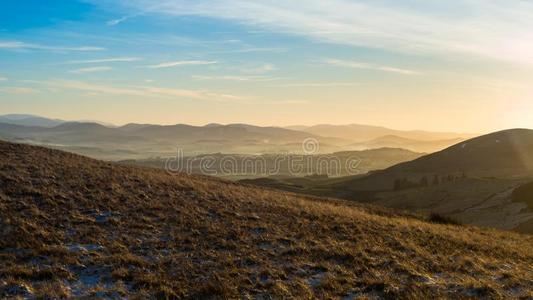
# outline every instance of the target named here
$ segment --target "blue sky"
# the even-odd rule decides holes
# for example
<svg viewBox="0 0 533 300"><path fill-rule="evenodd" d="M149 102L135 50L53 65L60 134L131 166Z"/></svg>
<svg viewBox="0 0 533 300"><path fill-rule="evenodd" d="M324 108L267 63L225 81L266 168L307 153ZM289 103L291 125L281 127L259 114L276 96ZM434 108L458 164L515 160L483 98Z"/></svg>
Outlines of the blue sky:
<svg viewBox="0 0 533 300"><path fill-rule="evenodd" d="M20 1L4 0L0 5L0 113L31 113L66 119L94 119L119 124L134 122L201 124L243 122L264 125L367 123L405 129L453 130L482 132L511 127L533 127L530 116L533 111L533 3L527 1L465 0L446 1L392 0L362 1L337 0L321 1L161 0Z"/></svg>

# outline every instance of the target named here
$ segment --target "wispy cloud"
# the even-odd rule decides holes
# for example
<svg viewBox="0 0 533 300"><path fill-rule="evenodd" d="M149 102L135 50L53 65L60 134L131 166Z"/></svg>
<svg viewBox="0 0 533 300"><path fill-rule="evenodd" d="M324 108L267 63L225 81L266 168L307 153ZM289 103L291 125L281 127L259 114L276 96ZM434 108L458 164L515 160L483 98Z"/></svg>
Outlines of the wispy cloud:
<svg viewBox="0 0 533 300"><path fill-rule="evenodd" d="M360 86L361 84L362 83L354 82L305 82L301 83L294 83L280 84L274 85L277 87L341 87Z"/></svg>
<svg viewBox="0 0 533 300"><path fill-rule="evenodd" d="M68 52L73 51L83 52L96 51L100 51L105 50L105 48L90 46L79 46L75 47L67 46L52 46L44 45L29 43L18 41L0 41L0 49L17 50L36 50L59 51L64 51Z"/></svg>
<svg viewBox="0 0 533 300"><path fill-rule="evenodd" d="M69 71L69 73L78 74L92 73L96 72L100 72L109 71L113 69L113 68L106 66L100 66L98 67L94 67L82 68Z"/></svg>
<svg viewBox="0 0 533 300"><path fill-rule="evenodd" d="M187 60L183 61L178 61L159 63L161 64L151 65L147 67L150 68L157 69L162 68L178 67L182 66L201 65L210 65L219 63L216 61L211 61L191 60Z"/></svg>
<svg viewBox="0 0 533 300"><path fill-rule="evenodd" d="M3 76L0 76L0 81L4 81L8 80L8 78Z"/></svg>
<svg viewBox="0 0 533 300"><path fill-rule="evenodd" d="M40 92L39 90L33 88L23 87L2 87L1 89L0 87L0 92L10 94L36 94Z"/></svg>
<svg viewBox="0 0 533 300"><path fill-rule="evenodd" d="M194 75L190 77L196 80L211 80L230 81L251 82L260 82L277 80L278 78L269 77L263 76L242 76L238 75L232 76L208 76L198 75Z"/></svg>
<svg viewBox="0 0 533 300"><path fill-rule="evenodd" d="M275 104L290 105L307 104L310 102L306 100L296 99L286 99L288 100L272 101L266 103L271 104Z"/></svg>
<svg viewBox="0 0 533 300"><path fill-rule="evenodd" d="M400 68L388 66L378 65L366 63L355 61L350 61L334 59L325 60L325 63L334 66L357 69L373 70L406 75L415 75L419 74L419 72L407 69Z"/></svg>
<svg viewBox="0 0 533 300"><path fill-rule="evenodd" d="M208 91L158 87L153 86L131 87L127 86L123 87L118 87L114 86L90 83L89 82L65 80L57 80L53 81L41 82L48 87L54 88L78 90L93 93L117 95L129 96L146 97L180 98L214 101L243 101L247 99L246 97L222 93L217 93Z"/></svg>
<svg viewBox="0 0 533 300"><path fill-rule="evenodd" d="M129 62L138 61L141 59L137 57L113 57L111 58L94 59L90 60L75 60L67 61L66 64L84 64L103 63L124 62Z"/></svg>
<svg viewBox="0 0 533 300"><path fill-rule="evenodd" d="M258 66L248 67L241 68L243 69L240 70L244 73L251 74L263 74L271 72L277 70L277 67L270 63L265 63Z"/></svg>
<svg viewBox="0 0 533 300"><path fill-rule="evenodd" d="M143 9L131 14L122 16L122 17L110 20L106 22L106 25L111 26L115 26L128 20L135 17L143 15L149 12L154 8L158 6L160 4L154 4L156 5L152 5L144 7L143 8Z"/></svg>
<svg viewBox="0 0 533 300"><path fill-rule="evenodd" d="M226 53L248 53L261 52L278 53L282 53L287 51L287 49L286 48L274 47L244 47L241 49L234 49L228 50L214 51L209 53L221 53L219 54Z"/></svg>
<svg viewBox="0 0 533 300"><path fill-rule="evenodd" d="M109 26L115 26L125 21L130 18L128 16L124 16L119 18L110 20L105 23Z"/></svg>
<svg viewBox="0 0 533 300"><path fill-rule="evenodd" d="M195 15L227 20L247 24L256 29L289 34L305 36L319 41L383 49L396 52L444 55L471 55L500 60L533 63L533 1L472 0L440 1L415 0L404 2L399 1L341 0L303 0L283 1L243 0L198 0L194 1L172 0L160 0L157 6L151 7L149 12L175 16L186 16ZM94 1L103 5L112 5L111 9L133 11L144 11L152 4L151 0L104 2Z"/></svg>

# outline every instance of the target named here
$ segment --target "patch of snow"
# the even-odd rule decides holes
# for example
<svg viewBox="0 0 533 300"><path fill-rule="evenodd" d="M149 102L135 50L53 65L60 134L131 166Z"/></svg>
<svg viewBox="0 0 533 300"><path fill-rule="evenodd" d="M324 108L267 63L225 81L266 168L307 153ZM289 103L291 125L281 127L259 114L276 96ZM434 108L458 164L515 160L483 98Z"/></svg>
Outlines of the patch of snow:
<svg viewBox="0 0 533 300"><path fill-rule="evenodd" d="M308 283L311 287L315 288L319 286L327 275L329 273L325 272L321 272L314 275L310 278L308 279Z"/></svg>
<svg viewBox="0 0 533 300"><path fill-rule="evenodd" d="M71 271L77 276L77 280L65 282L66 286L70 289L74 296L78 297L83 296L92 289L98 286L102 285L107 288L111 287L111 283L104 280L104 279L109 277L109 272L107 269L100 267L88 267L81 265L83 266L77 266L71 267Z"/></svg>
<svg viewBox="0 0 533 300"><path fill-rule="evenodd" d="M357 291L352 291L350 292L341 299L346 300L352 300L359 299L364 295L361 292Z"/></svg>
<svg viewBox="0 0 533 300"><path fill-rule="evenodd" d="M265 242L262 242L258 243L259 250L260 249L264 251L271 250L273 249L273 248L272 244L269 242L263 241Z"/></svg>
<svg viewBox="0 0 533 300"><path fill-rule="evenodd" d="M72 244L67 246L68 250L72 252L80 252L99 251L100 251L106 248L102 246L95 244L84 244L86 245L78 244Z"/></svg>
<svg viewBox="0 0 533 300"><path fill-rule="evenodd" d="M259 228L255 228L251 229L251 232L257 235L260 235L266 233L267 229L263 227L257 227Z"/></svg>
<svg viewBox="0 0 533 300"><path fill-rule="evenodd" d="M4 297L8 297L10 298L12 297L19 298L15 296L17 296L25 298L25 299L32 298L33 294L33 289L28 285L24 283L12 284L8 284L4 282L3 282L1 283L0 284L0 296Z"/></svg>

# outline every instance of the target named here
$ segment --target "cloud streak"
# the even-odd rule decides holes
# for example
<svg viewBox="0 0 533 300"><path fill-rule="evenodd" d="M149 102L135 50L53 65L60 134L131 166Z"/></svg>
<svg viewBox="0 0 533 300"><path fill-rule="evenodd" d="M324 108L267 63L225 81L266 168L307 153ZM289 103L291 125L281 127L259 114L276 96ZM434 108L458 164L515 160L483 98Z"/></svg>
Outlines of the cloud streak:
<svg viewBox="0 0 533 300"><path fill-rule="evenodd" d="M125 62L131 62L138 61L141 59L137 57L114 57L112 58L93 59L91 60L77 60L67 61L66 64L87 64L104 63Z"/></svg>
<svg viewBox="0 0 533 300"><path fill-rule="evenodd" d="M361 84L362 83L354 82L304 82L300 83L291 83L274 85L277 87L317 87L321 88L326 87L345 87L360 86Z"/></svg>
<svg viewBox="0 0 533 300"><path fill-rule="evenodd" d="M210 65L219 63L216 61L211 61L191 60L188 60L184 61L178 61L166 62L154 65L150 65L146 67L154 69L168 68L175 67L187 66L204 65Z"/></svg>
<svg viewBox="0 0 533 300"><path fill-rule="evenodd" d="M96 67L82 68L69 71L69 73L78 74L82 74L100 72L109 71L113 69L113 68L106 66L98 66L100 67Z"/></svg>
<svg viewBox="0 0 533 300"><path fill-rule="evenodd" d="M213 101L243 101L247 99L244 97L228 94L220 93L216 93L208 91L183 89L169 88L151 86L133 87L119 87L107 85L89 83L82 81L60 80L53 81L41 82L48 87L58 89L67 89L83 91L93 93L116 95L142 97L178 98L189 99Z"/></svg>
<svg viewBox="0 0 533 300"><path fill-rule="evenodd" d="M275 78L263 76L243 76L239 75L229 76L208 76L198 75L194 75L193 74L192 79L199 80L214 80L227 81L248 82L261 82L277 80L279 78Z"/></svg>
<svg viewBox="0 0 533 300"><path fill-rule="evenodd" d="M128 16L124 16L122 17L117 19L109 20L110 21L106 22L106 25L111 26L115 26L125 21L130 18Z"/></svg>
<svg viewBox="0 0 533 300"><path fill-rule="evenodd" d="M82 52L101 51L105 50L105 48L90 46L80 46L76 47L64 46L52 46L44 45L29 43L18 41L0 41L0 49L13 50L35 50L54 51L77 52Z"/></svg>
<svg viewBox="0 0 533 300"><path fill-rule="evenodd" d="M466 0L459 0L451 2L419 0L404 2L388 0L379 1L361 0L295 0L291 1L261 0L160 0L157 6L150 8L150 13L174 16L200 16L226 20L247 25L262 30L287 34L304 36L318 41L381 49L412 54L453 55L467 55L521 63L533 63L533 1ZM111 9L133 11L145 11L152 1L146 0L122 0L115 3Z"/></svg>
<svg viewBox="0 0 533 300"><path fill-rule="evenodd" d="M33 88L23 87L2 87L4 88L0 88L0 92L10 94L19 95L32 94L36 94L40 92L39 90Z"/></svg>
<svg viewBox="0 0 533 300"><path fill-rule="evenodd" d="M417 75L421 73L411 70L388 66L377 65L366 63L354 61L350 61L334 59L329 59L324 62L329 65L347 68L357 69L370 70L406 75Z"/></svg>

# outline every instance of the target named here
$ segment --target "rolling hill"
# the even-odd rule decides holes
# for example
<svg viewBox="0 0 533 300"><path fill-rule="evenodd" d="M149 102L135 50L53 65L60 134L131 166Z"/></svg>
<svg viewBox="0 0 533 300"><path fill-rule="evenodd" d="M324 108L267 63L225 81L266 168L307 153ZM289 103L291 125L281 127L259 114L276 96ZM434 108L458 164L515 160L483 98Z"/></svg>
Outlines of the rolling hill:
<svg viewBox="0 0 533 300"><path fill-rule="evenodd" d="M320 141L322 150L332 152L341 149L336 145L343 142L337 138L319 137L308 133L274 127L262 127L242 124L195 126L181 124L168 126L144 124L130 124L120 127L112 127L90 122L68 122L52 127L28 126L0 123L0 138L12 141L29 143L48 146L98 158L112 160L144 158L175 155L178 147L188 154L212 153L219 152L248 154L290 152L302 152L302 142L307 138L313 138Z"/></svg>
<svg viewBox="0 0 533 300"><path fill-rule="evenodd" d="M139 160L124 160L118 162L129 165L146 166L163 169L167 168L169 163L172 168L180 169L184 172L195 174L204 174L233 179L255 178L273 175L278 176L295 176L299 177L318 174L334 177L365 174L371 171L384 169L402 162L413 160L422 156L423 154L401 149L382 148L373 150L337 152L329 154L319 154L313 155L281 154L246 155L218 153L184 157L143 159ZM206 166L206 161L210 161L210 167Z"/></svg>
<svg viewBox="0 0 533 300"><path fill-rule="evenodd" d="M291 126L286 128L307 132L321 136L327 136L341 138L358 142L363 142L388 136L394 136L412 140L425 141L430 141L447 140L461 138L461 139L470 138L476 135L471 134L459 133L433 132L419 130L407 131L397 130L379 126L373 126L357 124L342 125L338 125L320 124L322 125L306 126ZM391 147L391 145L386 146Z"/></svg>
<svg viewBox="0 0 533 300"><path fill-rule="evenodd" d="M436 133L420 131L400 131L380 127L360 125L339 126L321 125L306 127L299 126L288 128L270 126L266 127L243 124L231 124L225 125L213 123L203 126L194 126L185 124L163 125L129 123L121 127L94 121L66 121L31 115L0 115L0 138L11 141L47 146L104 160L142 159L174 156L178 147L188 155L217 153L244 154L248 155L282 153L302 153L302 143L309 138L319 141L320 154L344 151L357 151L384 148L399 148L424 153L437 151L463 139L465 135L450 133Z"/></svg>
<svg viewBox="0 0 533 300"><path fill-rule="evenodd" d="M457 138L442 140L416 140L393 135L387 135L367 141L354 143L348 146L361 150L367 149L392 148L399 148L414 151L428 153L437 152L456 144L464 140L461 138Z"/></svg>
<svg viewBox="0 0 533 300"><path fill-rule="evenodd" d="M533 176L533 130L523 129L512 129L486 135L465 141L441 151L421 157L412 161L402 163L380 171L372 172L365 176L349 177L327 181L322 180L298 189L287 185L287 179L277 183L269 182L269 186L302 193L348 199L430 214L434 212L455 218L463 222L476 225L516 230L533 233L533 210L527 201L513 201L512 194L515 189L530 181ZM247 182L262 185L261 180Z"/></svg>
<svg viewBox="0 0 533 300"><path fill-rule="evenodd" d="M403 163L374 174L356 182L346 182L349 186L369 189L382 190L393 190L394 180L404 177L420 180L425 175L460 175L465 174L471 177L487 177L508 178L528 176L533 174L533 130L525 129L512 129L489 134L459 143L442 151L425 156L410 162Z"/></svg>
<svg viewBox="0 0 533 300"><path fill-rule="evenodd" d="M533 237L529 236L465 226L431 223L417 217L376 207L338 200L315 198L232 183L211 178L167 173L156 169L128 167L98 161L72 154L34 146L0 142L0 296L7 298L63 298L76 297L99 298L293 298L466 298L475 297L501 299L532 296Z"/></svg>

